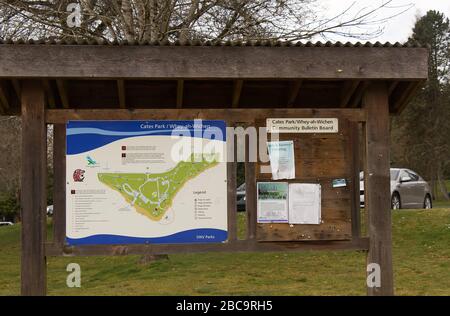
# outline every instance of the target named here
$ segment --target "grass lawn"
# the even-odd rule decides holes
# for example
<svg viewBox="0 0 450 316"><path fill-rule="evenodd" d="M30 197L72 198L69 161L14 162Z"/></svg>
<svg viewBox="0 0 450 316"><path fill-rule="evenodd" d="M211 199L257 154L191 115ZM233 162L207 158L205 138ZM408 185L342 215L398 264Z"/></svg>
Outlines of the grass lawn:
<svg viewBox="0 0 450 316"><path fill-rule="evenodd" d="M48 295L55 295L365 295L365 253L347 251L341 252L266 253L170 255L170 259L153 263L147 266L138 265L139 256L115 257L48 257ZM393 226L395 285L397 295L450 295L450 208L429 211L415 210L402 210L393 212ZM17 295L20 291L20 225L9 227L0 227L0 295ZM75 262L81 265L82 273L82 288L67 288L65 282L67 274L66 267L69 262ZM240 214L242 222L244 214Z"/></svg>

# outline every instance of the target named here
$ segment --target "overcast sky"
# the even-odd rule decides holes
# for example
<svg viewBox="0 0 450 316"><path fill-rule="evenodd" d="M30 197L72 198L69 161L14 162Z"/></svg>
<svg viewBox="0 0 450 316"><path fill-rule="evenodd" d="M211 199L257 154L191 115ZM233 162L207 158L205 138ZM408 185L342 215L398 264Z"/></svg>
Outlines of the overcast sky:
<svg viewBox="0 0 450 316"><path fill-rule="evenodd" d="M400 6L411 4L413 7L404 13L392 19L383 26L385 32L380 36L369 40L372 42L378 41L383 42L405 42L410 34L416 19L416 16L423 15L429 10L437 10L442 12L448 17L450 17L450 0L394 0L392 5L398 7L380 12L378 17L392 16L396 12L400 12L404 10ZM322 4L325 8L328 16L333 16L339 13L356 2L356 4L352 12L356 12L361 8L374 7L387 0L321 0ZM350 40L345 38L333 37L334 40L338 40L345 41Z"/></svg>

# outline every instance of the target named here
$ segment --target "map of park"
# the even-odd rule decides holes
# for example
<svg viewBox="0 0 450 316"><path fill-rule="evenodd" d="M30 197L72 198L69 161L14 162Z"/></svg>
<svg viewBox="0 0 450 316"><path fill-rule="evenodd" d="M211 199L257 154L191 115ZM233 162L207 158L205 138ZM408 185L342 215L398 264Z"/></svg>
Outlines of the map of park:
<svg viewBox="0 0 450 316"><path fill-rule="evenodd" d="M130 205L134 206L136 210L153 220L158 221L162 219L167 210L171 207L173 199L187 181L197 176L206 170L218 164L218 160L215 154L207 155L201 154L198 156L191 155L188 160L179 162L174 168L166 172L157 174L145 173L98 173L98 179L107 186L119 192Z"/></svg>

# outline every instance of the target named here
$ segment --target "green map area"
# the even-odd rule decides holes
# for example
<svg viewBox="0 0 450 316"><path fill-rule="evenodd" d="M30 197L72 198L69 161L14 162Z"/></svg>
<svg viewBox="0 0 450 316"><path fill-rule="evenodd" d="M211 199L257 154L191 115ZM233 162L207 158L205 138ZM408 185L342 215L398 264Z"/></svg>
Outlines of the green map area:
<svg viewBox="0 0 450 316"><path fill-rule="evenodd" d="M197 176L206 170L218 164L217 155L213 154L209 155L202 154L194 156L194 154L185 161L181 161L172 169L166 172L157 174L147 173L98 173L98 179L110 188L119 192L130 205L134 206L136 210L155 221L162 219L167 210L171 207L173 199L187 181Z"/></svg>

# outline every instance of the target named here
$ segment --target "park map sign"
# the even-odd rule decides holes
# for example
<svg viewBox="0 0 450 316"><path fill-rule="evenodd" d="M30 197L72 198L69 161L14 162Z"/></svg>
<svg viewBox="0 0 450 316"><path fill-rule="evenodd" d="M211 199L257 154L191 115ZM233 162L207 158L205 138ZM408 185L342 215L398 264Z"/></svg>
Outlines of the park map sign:
<svg viewBox="0 0 450 316"><path fill-rule="evenodd" d="M227 238L226 126L224 121L196 121L71 121L67 123L66 190L66 240L69 245L92 244L177 243L224 242Z"/></svg>

